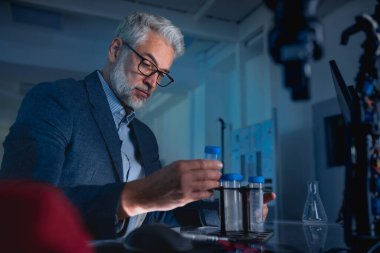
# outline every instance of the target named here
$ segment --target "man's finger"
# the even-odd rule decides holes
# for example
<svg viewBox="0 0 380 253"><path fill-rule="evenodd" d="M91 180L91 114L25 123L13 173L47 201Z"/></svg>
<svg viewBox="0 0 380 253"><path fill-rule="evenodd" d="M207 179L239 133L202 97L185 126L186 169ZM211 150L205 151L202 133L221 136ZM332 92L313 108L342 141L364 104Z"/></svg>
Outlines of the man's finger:
<svg viewBox="0 0 380 253"><path fill-rule="evenodd" d="M211 180L207 180L205 181L201 181L193 182L192 186L192 190L193 192L204 191L208 191L212 189L218 188L220 185L219 181Z"/></svg>
<svg viewBox="0 0 380 253"><path fill-rule="evenodd" d="M212 170L193 170L191 171L193 178L194 181L203 181L212 180L217 181L221 178L222 174L221 174L220 170L216 170L214 169Z"/></svg>
<svg viewBox="0 0 380 253"><path fill-rule="evenodd" d="M220 170L223 166L223 165L220 161L216 160L208 160L202 159L198 159L196 160L190 160L189 163L190 161L189 165L190 165L192 169L197 170L201 169L204 170Z"/></svg>
<svg viewBox="0 0 380 253"><path fill-rule="evenodd" d="M267 192L269 193L264 193L263 200L264 198L264 204L265 204L275 199L276 198L276 194L273 192Z"/></svg>
<svg viewBox="0 0 380 253"><path fill-rule="evenodd" d="M210 197L214 194L212 192L208 191L200 191L196 192L193 192L191 195L191 197L195 200L205 199Z"/></svg>

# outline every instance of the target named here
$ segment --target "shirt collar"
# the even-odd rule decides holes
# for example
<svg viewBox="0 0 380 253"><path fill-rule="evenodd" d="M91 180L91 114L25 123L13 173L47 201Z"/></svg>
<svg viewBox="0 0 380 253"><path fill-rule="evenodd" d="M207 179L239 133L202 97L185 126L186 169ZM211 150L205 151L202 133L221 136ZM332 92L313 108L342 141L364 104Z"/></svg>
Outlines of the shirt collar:
<svg viewBox="0 0 380 253"><path fill-rule="evenodd" d="M121 122L126 123L127 125L133 120L135 116L135 111L131 111L127 116L125 110L118 99L117 98L112 90L105 80L100 72L101 71L97 71L103 89L106 95L107 100L112 114L117 128L119 127Z"/></svg>

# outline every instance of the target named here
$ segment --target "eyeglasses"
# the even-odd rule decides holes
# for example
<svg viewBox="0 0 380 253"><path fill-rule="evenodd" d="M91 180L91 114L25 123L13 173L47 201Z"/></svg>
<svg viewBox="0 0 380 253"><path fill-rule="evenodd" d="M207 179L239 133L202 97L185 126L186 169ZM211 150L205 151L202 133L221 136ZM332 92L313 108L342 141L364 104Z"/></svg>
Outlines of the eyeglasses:
<svg viewBox="0 0 380 253"><path fill-rule="evenodd" d="M154 75L156 73L158 73L158 76L156 80L157 85L162 86L160 87L165 87L174 82L174 80L169 74L158 69L158 67L153 63L152 62L141 55L126 42L124 40L123 43L141 59L141 60L138 66L138 69L141 74L147 77Z"/></svg>

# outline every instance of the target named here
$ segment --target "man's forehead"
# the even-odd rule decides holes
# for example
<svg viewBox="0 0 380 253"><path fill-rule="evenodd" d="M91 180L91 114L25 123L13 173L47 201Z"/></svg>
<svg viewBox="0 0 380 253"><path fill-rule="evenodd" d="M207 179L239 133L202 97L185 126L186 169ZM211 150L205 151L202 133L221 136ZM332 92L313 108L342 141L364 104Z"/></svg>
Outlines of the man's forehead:
<svg viewBox="0 0 380 253"><path fill-rule="evenodd" d="M148 32L146 39L137 45L136 48L142 55L153 61L157 65L164 70L168 70L171 66L174 59L174 50L169 42L164 38L155 32Z"/></svg>

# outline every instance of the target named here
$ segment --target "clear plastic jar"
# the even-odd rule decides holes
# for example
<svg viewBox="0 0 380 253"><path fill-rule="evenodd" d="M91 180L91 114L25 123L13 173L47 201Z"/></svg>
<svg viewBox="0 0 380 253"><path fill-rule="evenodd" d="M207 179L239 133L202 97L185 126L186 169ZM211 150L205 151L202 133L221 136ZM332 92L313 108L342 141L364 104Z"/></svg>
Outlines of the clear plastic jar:
<svg viewBox="0 0 380 253"><path fill-rule="evenodd" d="M223 195L224 203L224 207L220 207L224 209L225 227L226 231L243 231L242 216L242 194L240 191L242 176L237 173L230 173L222 175L221 183Z"/></svg>
<svg viewBox="0 0 380 253"><path fill-rule="evenodd" d="M221 148L217 146L205 146L205 151L204 149L205 155L205 159L212 160L220 160Z"/></svg>
<svg viewBox="0 0 380 253"><path fill-rule="evenodd" d="M251 231L262 231L263 227L264 220L263 215L263 191L264 177L260 176L253 176L248 178L249 186L248 184L249 190L249 202L248 206L249 210L249 222L250 220L249 229Z"/></svg>
<svg viewBox="0 0 380 253"><path fill-rule="evenodd" d="M209 146L205 146L204 153L205 151L205 159L210 160L220 160L221 148L217 146L211 146L207 145ZM203 199L203 201L210 202L214 202L215 200L220 198L219 191L215 191L214 189L212 197L207 198Z"/></svg>

